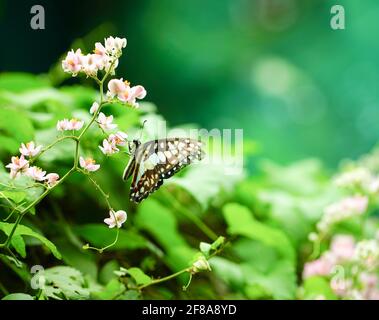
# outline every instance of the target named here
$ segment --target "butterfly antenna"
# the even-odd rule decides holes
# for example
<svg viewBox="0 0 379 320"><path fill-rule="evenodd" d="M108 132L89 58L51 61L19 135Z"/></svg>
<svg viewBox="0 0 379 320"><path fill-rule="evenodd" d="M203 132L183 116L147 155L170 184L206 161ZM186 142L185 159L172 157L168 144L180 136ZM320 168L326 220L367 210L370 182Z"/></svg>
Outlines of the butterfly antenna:
<svg viewBox="0 0 379 320"><path fill-rule="evenodd" d="M146 120L144 120L141 127L140 132L139 139L141 142L143 130L146 122L148 121Z"/></svg>

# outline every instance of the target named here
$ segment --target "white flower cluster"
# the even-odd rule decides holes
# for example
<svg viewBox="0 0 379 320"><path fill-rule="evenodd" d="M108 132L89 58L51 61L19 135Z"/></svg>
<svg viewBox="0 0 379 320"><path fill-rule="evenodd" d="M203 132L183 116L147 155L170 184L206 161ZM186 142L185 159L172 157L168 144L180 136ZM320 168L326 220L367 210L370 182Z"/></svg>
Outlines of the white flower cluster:
<svg viewBox="0 0 379 320"><path fill-rule="evenodd" d="M368 204L368 198L364 196L351 196L353 197L348 197L337 202L332 204L325 208L324 213L321 219L317 224L317 228L320 233L326 233L334 225L345 220L349 219L353 217L362 215L366 211Z"/></svg>
<svg viewBox="0 0 379 320"><path fill-rule="evenodd" d="M379 177L375 176L367 167L359 166L347 171L340 174L334 178L334 182L336 186L342 188L353 189L357 188L362 191L368 194L374 194L379 192Z"/></svg>
<svg viewBox="0 0 379 320"><path fill-rule="evenodd" d="M126 38L117 38L109 37L104 40L104 45L99 42L95 43L95 48L92 54L83 55L80 49L69 51L62 63L62 67L64 71L75 76L80 72L84 73L88 77L96 77L98 72L102 70L113 74L115 69L118 65L118 59L122 54L122 49L126 47Z"/></svg>
<svg viewBox="0 0 379 320"><path fill-rule="evenodd" d="M114 74L119 62L118 60L122 54L122 49L126 47L127 42L125 38L109 37L104 40L104 44L97 42L93 53L84 55L80 49L70 51L62 62L63 71L75 76L81 73L96 80L100 87L100 94L101 98L100 102L93 102L89 111L93 118L78 137L78 140L94 121L107 136L99 147L102 153L106 155L110 155L119 152L119 147L126 145L128 136L125 132L117 130L117 125L114 121L113 115L107 115L101 111L102 106L107 103L114 102L121 102L135 108L140 107L136 99L143 99L146 95L146 90L142 85L131 86L129 82L122 79L111 79L108 83L108 90L106 94L106 100L103 100L103 85L108 76ZM111 228L117 226L119 229L126 220L127 216L125 211L121 210L115 212L111 209L108 217L103 221ZM63 119L59 120L56 127L58 131L80 130L83 126L85 122L75 119ZM80 156L79 161L80 167L86 171L86 173L97 171L100 167L93 158ZM99 77L99 71L103 71L103 76Z"/></svg>
<svg viewBox="0 0 379 320"><path fill-rule="evenodd" d="M48 174L40 168L36 166L30 166L29 160L25 159L25 157L29 157L29 158L37 156L41 152L42 146L36 146L34 142L32 141L25 144L23 142L19 150L21 154L20 156L14 156L11 158L11 162L5 167L10 169L10 175L12 179L13 179L22 174L30 177L34 180L38 182L46 181L47 185L51 187L55 185L59 179L59 175L56 173L50 173Z"/></svg>

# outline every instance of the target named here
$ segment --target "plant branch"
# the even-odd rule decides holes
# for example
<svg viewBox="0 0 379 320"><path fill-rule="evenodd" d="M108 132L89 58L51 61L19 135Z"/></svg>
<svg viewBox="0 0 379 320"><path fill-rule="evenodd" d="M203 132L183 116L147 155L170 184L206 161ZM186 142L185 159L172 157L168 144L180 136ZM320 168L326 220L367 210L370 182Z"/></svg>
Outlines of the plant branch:
<svg viewBox="0 0 379 320"><path fill-rule="evenodd" d="M76 144L75 147L74 161L72 168L53 186L46 189L39 197L29 204L26 208L19 212L19 215L16 220L10 233L4 243L0 244L0 248L4 247L8 249L11 242L13 236L18 226L26 213L32 208L42 201L50 192L64 181L68 177L75 171L78 170L79 155L79 147L81 139L85 133L95 121L103 105L105 104L104 99L104 83L106 79L109 75L118 57L115 57L110 66L108 70L102 79L97 81L99 85L100 95L100 101L98 110L94 114L91 120L84 128L78 137L74 135L64 136L57 139L49 145L42 149L40 153L34 158L30 159L31 163L37 159L43 154L54 146L58 143L65 140L70 139L74 140ZM98 190L102 193L106 200L108 207L111 208L108 197L96 182L90 177L88 178L94 183ZM96 249L102 252L107 248L114 245L118 239L119 231L117 231L116 239L113 243L101 249ZM6 197L4 198L10 203L13 210L15 209L11 201ZM84 171L79 169L82 173Z"/></svg>
<svg viewBox="0 0 379 320"><path fill-rule="evenodd" d="M64 136L57 139L49 145L42 149L40 153L35 157L31 159L31 163L32 162L39 158L40 156L53 147L57 144L65 140L70 139L78 142L79 138L73 135L67 135L69 136Z"/></svg>
<svg viewBox="0 0 379 320"><path fill-rule="evenodd" d="M191 272L191 268L186 268L177 272L165 277L153 280L152 281L148 283L137 287L138 290L141 290L149 286L154 285L159 283L164 282L179 276L180 275L185 273L189 273Z"/></svg>

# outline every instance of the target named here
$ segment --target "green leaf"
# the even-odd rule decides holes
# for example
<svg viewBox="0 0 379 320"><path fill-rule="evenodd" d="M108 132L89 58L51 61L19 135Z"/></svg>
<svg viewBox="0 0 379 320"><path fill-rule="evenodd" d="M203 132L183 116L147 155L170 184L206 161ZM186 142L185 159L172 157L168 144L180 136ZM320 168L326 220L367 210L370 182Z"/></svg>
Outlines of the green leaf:
<svg viewBox="0 0 379 320"><path fill-rule="evenodd" d="M2 149L7 151L12 154L17 154L20 146L19 142L14 139L15 138L4 136L0 136L0 145Z"/></svg>
<svg viewBox="0 0 379 320"><path fill-rule="evenodd" d="M2 298L2 300L34 300L34 297L28 294L22 293L12 293Z"/></svg>
<svg viewBox="0 0 379 320"><path fill-rule="evenodd" d="M304 299L314 299L321 298L321 297L327 300L333 300L337 299L336 295L335 295L330 286L329 282L324 278L318 276L314 276L308 278L304 280L303 286L304 290Z"/></svg>
<svg viewBox="0 0 379 320"><path fill-rule="evenodd" d="M100 291L96 291L91 293L91 296L96 299L106 300L110 300L115 299L122 294L125 290L125 285L120 282L117 278L114 278L110 280L110 281L106 286L105 288Z"/></svg>
<svg viewBox="0 0 379 320"><path fill-rule="evenodd" d="M200 242L200 243L199 247L201 252L207 257L209 256L210 252L212 247L211 244L204 242Z"/></svg>
<svg viewBox="0 0 379 320"><path fill-rule="evenodd" d="M20 110L13 109L7 108L0 108L0 128L8 137L12 137L19 143L23 142L27 142L33 140L34 134L34 129L32 124L29 118L25 113ZM10 118L13 121L9 121Z"/></svg>
<svg viewBox="0 0 379 320"><path fill-rule="evenodd" d="M102 224L87 224L83 225L74 227L74 232L81 237L93 245L97 247L102 247L107 245L112 242L115 238L117 230L113 229L109 229L106 225ZM119 234L118 242L107 250L118 250L127 249L132 250L144 248L147 248L148 244L145 238L135 232L128 230L127 231L120 229Z"/></svg>
<svg viewBox="0 0 379 320"><path fill-rule="evenodd" d="M47 269L41 274L45 279L45 284L42 290L43 294L47 297L57 299L59 300L64 299L72 299L76 300L83 299L88 299L90 295L88 288L86 288L85 281L80 271L70 267L64 266L60 266Z"/></svg>
<svg viewBox="0 0 379 320"><path fill-rule="evenodd" d="M166 182L169 184L175 184L180 186L192 195L205 210L207 208L211 200L217 196L222 190L228 192L232 191L235 184L243 178L243 173L232 175L228 175L222 165L200 163L188 168L183 176L176 176L171 178Z"/></svg>
<svg viewBox="0 0 379 320"><path fill-rule="evenodd" d="M19 203L23 201L25 199L26 195L26 193L22 191L11 191L3 190L5 191L0 191L0 198L7 198L15 202L15 203Z"/></svg>
<svg viewBox="0 0 379 320"><path fill-rule="evenodd" d="M13 235L11 242L11 244L15 250L19 253L22 258L25 258L26 256L26 252L25 243L21 235Z"/></svg>
<svg viewBox="0 0 379 320"><path fill-rule="evenodd" d="M0 90L10 91L16 93L21 92L26 90L40 88L49 86L47 79L40 76L36 76L28 73L14 72L8 72L0 74Z"/></svg>
<svg viewBox="0 0 379 320"><path fill-rule="evenodd" d="M295 251L288 237L280 230L264 224L256 220L247 208L236 203L231 203L224 206L223 213L228 226L228 233L235 235L241 235L261 242L276 249L282 256L294 263L295 261Z"/></svg>
<svg viewBox="0 0 379 320"><path fill-rule="evenodd" d="M29 203L33 201L40 196L44 189L42 186L34 187L29 187L34 183L33 179L27 176L23 175L20 176L15 179L10 178L9 172L1 171L0 174L0 181L2 185L0 185L0 190L3 189L0 193L0 197L2 199L1 192L5 192L5 196L10 198L16 203L24 201L24 200ZM11 190L5 186L4 185L12 186ZM29 211L32 212L34 208ZM22 209L22 207L19 208Z"/></svg>
<svg viewBox="0 0 379 320"><path fill-rule="evenodd" d="M189 266L190 262L197 251L191 248L186 242L177 229L177 222L174 215L171 210L163 206L153 199L150 199L142 203L139 208L135 221L138 227L149 232L164 249L166 253L165 261L174 272ZM184 282L188 275L181 276L180 280Z"/></svg>
<svg viewBox="0 0 379 320"><path fill-rule="evenodd" d="M93 279L97 279L97 275L98 269L95 260L95 256L92 252L84 251L80 249L73 245L65 239L60 239L54 240L62 256L63 261L70 266L78 270L85 275L90 275Z"/></svg>
<svg viewBox="0 0 379 320"><path fill-rule="evenodd" d="M221 279L232 288L238 289L242 289L245 284L245 280L243 272L239 264L217 256L215 256L209 260L211 268L219 277Z"/></svg>
<svg viewBox="0 0 379 320"><path fill-rule="evenodd" d="M224 245L225 241L225 237L221 236L219 236L211 245L211 249L213 250L217 250L221 248Z"/></svg>
<svg viewBox="0 0 379 320"><path fill-rule="evenodd" d="M149 199L149 200L142 203L139 207L138 213L136 217L136 223L139 228L146 230L151 233L158 242L167 250L177 247L186 246L186 242L180 234L177 229L177 222L172 212L167 208L163 206L153 199Z"/></svg>
<svg viewBox="0 0 379 320"><path fill-rule="evenodd" d="M61 259L61 255L54 244L49 240L40 234L34 231L28 227L23 225L18 225L14 234L16 236L20 235L21 236L30 236L36 238L42 242L51 252L57 259ZM2 230L6 235L10 234L14 224L10 223L0 222L0 230Z"/></svg>
<svg viewBox="0 0 379 320"><path fill-rule="evenodd" d="M101 269L99 275L99 282L105 284L112 280L112 279L117 277L114 271L116 271L120 269L120 266L117 260L109 260Z"/></svg>
<svg viewBox="0 0 379 320"><path fill-rule="evenodd" d="M151 283L152 281L151 277L145 274L141 269L134 267L127 269L127 271L136 282L137 285L145 285Z"/></svg>
<svg viewBox="0 0 379 320"><path fill-rule="evenodd" d="M256 298L256 296L248 296L253 292L249 286L259 286L264 294L261 298L266 298L268 295L275 299L294 299L296 294L296 273L293 265L290 261L280 260L275 263L268 271L264 273L257 270L249 263L244 263L240 265L243 272L245 280L247 284L245 292L249 298ZM256 292L252 294L256 295Z"/></svg>

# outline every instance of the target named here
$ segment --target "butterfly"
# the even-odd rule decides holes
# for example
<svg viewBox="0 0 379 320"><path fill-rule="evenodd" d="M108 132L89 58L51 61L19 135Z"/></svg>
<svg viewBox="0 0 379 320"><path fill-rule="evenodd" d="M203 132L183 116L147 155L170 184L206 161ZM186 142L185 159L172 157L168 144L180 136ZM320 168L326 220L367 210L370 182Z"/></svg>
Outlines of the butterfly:
<svg viewBox="0 0 379 320"><path fill-rule="evenodd" d="M155 191L163 184L163 180L169 178L182 169L194 161L203 159L205 153L201 148L202 142L194 139L186 138L168 138L166 139L160 139L152 140L143 144L138 140L134 140L129 143L129 150L131 158L123 173L123 179L127 181L129 177L133 176L130 190L130 200L139 203Z"/></svg>

